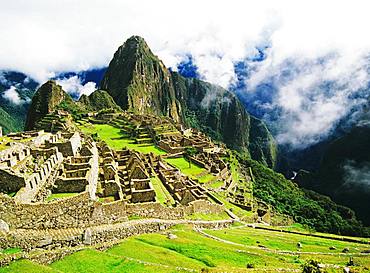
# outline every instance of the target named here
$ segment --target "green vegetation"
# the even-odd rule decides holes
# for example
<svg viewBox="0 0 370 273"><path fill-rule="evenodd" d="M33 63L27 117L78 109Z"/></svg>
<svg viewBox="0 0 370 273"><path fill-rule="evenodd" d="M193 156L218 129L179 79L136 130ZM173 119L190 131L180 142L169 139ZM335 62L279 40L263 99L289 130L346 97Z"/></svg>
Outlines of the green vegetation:
<svg viewBox="0 0 370 273"><path fill-rule="evenodd" d="M13 262L8 266L0 268L0 272L3 273L26 273L24 272L31 273L41 273L39 272L48 273L57 273L58 271L46 266L41 265L30 261L28 260L22 260L24 259Z"/></svg>
<svg viewBox="0 0 370 273"><path fill-rule="evenodd" d="M182 172L186 175L193 178L196 178L196 176L206 171L206 169L202 168L195 164L191 162L190 163L190 168L189 165L189 161L184 158L185 157L181 157L179 158L171 158L165 159L165 161L179 169Z"/></svg>
<svg viewBox="0 0 370 273"><path fill-rule="evenodd" d="M223 186L224 185L224 181L217 180L213 182L212 182L209 184L207 186L213 189L217 189Z"/></svg>
<svg viewBox="0 0 370 273"><path fill-rule="evenodd" d="M278 231L270 231L246 227L242 228L232 228L220 230L207 230L206 233L228 241L230 241L248 246L255 246L262 245L270 249L275 249L281 251L295 251L299 250L303 252L318 252L341 253L344 248L348 247L351 253L359 253L369 247L364 244L352 243L329 239L320 238L309 236L305 236L294 234L285 233ZM296 247L299 242L303 246L300 248ZM331 246L337 248L333 250L329 250Z"/></svg>
<svg viewBox="0 0 370 273"><path fill-rule="evenodd" d="M113 247L107 251L107 253L122 257L128 257L152 263L158 263L167 265L173 267L181 267L195 269L199 270L204 267L204 264L198 260L187 257L173 250L149 244L141 240L140 237L134 237L123 241L123 242L118 245Z"/></svg>
<svg viewBox="0 0 370 273"><path fill-rule="evenodd" d="M208 173L204 175L199 177L198 178L199 183L208 183L216 179L217 178L213 175L209 173Z"/></svg>
<svg viewBox="0 0 370 273"><path fill-rule="evenodd" d="M327 197L314 192L301 189L291 181L287 180L282 174L279 174L259 163L253 160L245 159L243 160L245 167L251 167L255 178L255 181L253 190L254 196L261 199L274 207L277 212L288 215L293 216L294 220L297 222L315 229L315 230L323 232L347 235L364 236L370 235L368 230L362 226L360 222L353 218L354 213L349 209L336 204Z"/></svg>
<svg viewBox="0 0 370 273"><path fill-rule="evenodd" d="M8 249L1 250L0 253L3 254L15 254L23 251L22 250L21 248L6 248Z"/></svg>
<svg viewBox="0 0 370 273"><path fill-rule="evenodd" d="M151 180L153 186L156 193L156 197L158 202L164 205L174 205L175 203L174 199L164 186L162 182L160 181L158 177L152 177Z"/></svg>
<svg viewBox="0 0 370 273"><path fill-rule="evenodd" d="M143 144L136 144L133 139L129 138L129 136L125 134L122 130L111 125L105 124L90 124L86 123L78 127L85 133L93 135L93 134L97 134L98 138L104 141L113 149L119 150L125 148L132 149L144 153L149 153L151 152L157 155L165 154L165 152L153 145Z"/></svg>
<svg viewBox="0 0 370 273"><path fill-rule="evenodd" d="M22 130L24 125L24 120L19 120L14 117L7 112L1 107L0 108L0 125L3 129L5 135L6 134L10 132L13 132Z"/></svg>
<svg viewBox="0 0 370 273"><path fill-rule="evenodd" d="M178 238L170 240L164 235L158 234L150 234L138 236L137 239L146 244L153 246L160 247L164 249L171 250L185 257L190 258L203 264L203 268L208 268L220 272L236 272L244 270L247 264L253 264L257 267L279 266L284 267L284 261L279 260L278 255L268 253L266 256L261 255L264 251L257 250L253 253L242 247L221 242L205 237L196 232L186 228L184 229L176 230L172 231Z"/></svg>
<svg viewBox="0 0 370 273"><path fill-rule="evenodd" d="M131 237L104 251L89 249L76 252L57 261L48 266L44 266L25 260L19 260L12 263L7 267L0 268L0 273L9 272L74 272L78 273L109 272L187 272L191 270L198 272L245 272L247 268L253 268L253 272L276 272L280 269L293 268L299 272L314 259L329 266L328 272L341 273L351 257L356 265L352 270L360 273L367 272L366 268L370 267L370 255L360 255L361 251L368 249L368 245L302 235L289 234L276 231L255 229L236 224L229 228L220 230L203 230L207 234L216 237L213 239L193 230L190 225L177 225L162 234L145 234ZM177 236L170 240L167 235L168 231ZM348 248L349 253L345 255L341 253L344 248Z"/></svg>
<svg viewBox="0 0 370 273"><path fill-rule="evenodd" d="M252 211L248 211L241 208L235 205L230 203L225 196L225 193L223 192L213 192L212 195L213 195L223 203L226 208L236 215L242 220L244 220L248 222L252 221L254 214Z"/></svg>
<svg viewBox="0 0 370 273"><path fill-rule="evenodd" d="M74 273L74 272L78 273L87 272L85 273L106 272L154 272L168 272L167 268L161 268L163 267L145 265L141 263L135 261L131 261L117 256L106 253L93 250L83 250L66 257L65 258L50 265L50 267L56 270L63 272Z"/></svg>
<svg viewBox="0 0 370 273"><path fill-rule="evenodd" d="M98 111L102 109L121 110L119 106L115 103L112 97L106 91L102 90L96 90L88 96L83 94L80 98L79 102L86 110L91 111Z"/></svg>
<svg viewBox="0 0 370 273"><path fill-rule="evenodd" d="M64 198L71 197L78 195L78 193L54 193L50 195L46 200L47 201L52 201L52 200Z"/></svg>

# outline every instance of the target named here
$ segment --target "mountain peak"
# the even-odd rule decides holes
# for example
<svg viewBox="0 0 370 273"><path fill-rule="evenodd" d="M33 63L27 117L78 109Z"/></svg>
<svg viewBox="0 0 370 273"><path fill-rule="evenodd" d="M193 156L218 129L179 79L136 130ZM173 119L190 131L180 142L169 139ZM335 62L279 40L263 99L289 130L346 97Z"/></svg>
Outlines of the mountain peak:
<svg viewBox="0 0 370 273"><path fill-rule="evenodd" d="M153 53L143 38L138 36L131 36L124 44L119 47L109 65L101 84L101 89L107 90L114 100L122 109L132 111L139 114L151 113L152 114L168 116L179 122L180 120L181 110L175 96L175 92L172 85L170 72L165 67L161 61Z"/></svg>
<svg viewBox="0 0 370 273"><path fill-rule="evenodd" d="M72 98L63 90L61 86L57 84L55 80L50 80L45 83L37 90L32 99L32 103L31 103L27 117L26 126L25 125L26 130L30 130L34 128L35 124L46 115L53 112L64 100L72 101Z"/></svg>

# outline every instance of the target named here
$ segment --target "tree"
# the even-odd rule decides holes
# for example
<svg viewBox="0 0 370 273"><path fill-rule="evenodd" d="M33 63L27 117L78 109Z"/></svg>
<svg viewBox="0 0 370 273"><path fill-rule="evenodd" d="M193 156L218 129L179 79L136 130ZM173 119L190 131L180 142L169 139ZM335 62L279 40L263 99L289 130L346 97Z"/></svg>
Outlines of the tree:
<svg viewBox="0 0 370 273"><path fill-rule="evenodd" d="M189 146L185 148L185 154L188 156L189 168L191 168L191 162L190 157L194 156L198 152L196 148L191 146Z"/></svg>

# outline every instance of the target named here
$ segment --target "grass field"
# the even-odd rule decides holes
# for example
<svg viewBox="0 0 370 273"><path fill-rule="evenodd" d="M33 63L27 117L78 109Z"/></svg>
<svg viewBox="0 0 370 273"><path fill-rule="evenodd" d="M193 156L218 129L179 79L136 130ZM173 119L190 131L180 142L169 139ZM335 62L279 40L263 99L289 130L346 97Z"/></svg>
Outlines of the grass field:
<svg viewBox="0 0 370 273"><path fill-rule="evenodd" d="M7 267L0 268L0 273L9 272L74 272L78 273L103 272L186 272L190 270L197 272L249 272L247 268L253 268L251 272L276 272L280 269L291 269L300 272L303 264L310 259L315 259L328 266L327 272L342 272L351 255L356 265L354 272L369 272L366 268L370 268L370 256L359 255L361 251L369 249L369 245L350 243L334 240L255 229L238 225L223 230L204 230L204 232L217 238L209 238L193 230L188 225L177 225L169 231L176 235L176 239L167 239L167 231L161 234L145 234L128 238L109 249L101 252L96 250L88 249L77 252L47 266L42 266L23 259L12 263ZM341 254L342 248L349 247L350 254L346 255ZM297 245L299 241L302 245L298 252ZM329 247L337 248L331 251ZM335 269L334 265L341 266Z"/></svg>
<svg viewBox="0 0 370 273"><path fill-rule="evenodd" d="M138 144L134 143L134 140L129 138L128 136L121 132L121 129L115 127L107 124L89 124L87 123L79 126L80 130L88 134L93 134L97 133L99 138L107 143L112 149L116 149L118 150L122 149L126 147L143 153L149 153L151 152L157 155L161 155L165 154L165 152L153 145L142 144Z"/></svg>
<svg viewBox="0 0 370 273"><path fill-rule="evenodd" d="M196 178L196 176L206 171L206 169L200 167L191 162L189 168L189 161L182 157L178 158L169 158L164 160L177 168L186 175L193 178Z"/></svg>

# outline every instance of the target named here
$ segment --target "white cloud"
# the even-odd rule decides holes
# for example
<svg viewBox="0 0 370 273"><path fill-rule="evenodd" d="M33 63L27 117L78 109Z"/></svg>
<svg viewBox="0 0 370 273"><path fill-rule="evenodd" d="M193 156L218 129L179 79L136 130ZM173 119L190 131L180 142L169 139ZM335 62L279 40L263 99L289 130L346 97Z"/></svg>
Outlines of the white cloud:
<svg viewBox="0 0 370 273"><path fill-rule="evenodd" d="M93 82L88 82L83 85L80 78L77 76L72 76L72 77L60 79L57 79L57 83L61 85L63 90L70 94L71 94L79 98L82 95L89 95L96 90L96 84Z"/></svg>
<svg viewBox="0 0 370 273"><path fill-rule="evenodd" d="M3 92L2 97L6 99L14 104L19 105L24 103L25 101L26 100L22 100L19 94L16 89L16 87L12 86L10 88Z"/></svg>
<svg viewBox="0 0 370 273"><path fill-rule="evenodd" d="M281 143L290 144L296 147L304 147L322 140L334 129L340 119L349 114L351 110L358 108L366 101L361 91L367 87L369 80L367 59L363 57L354 58L349 62L347 56L342 56L335 54L324 56L320 59L295 58L287 62L273 64L272 57L254 66L255 72L246 82L252 90L265 81L272 81L277 90L275 97L269 107L281 109L278 122L280 125L277 130L277 140ZM271 118L267 112L266 119Z"/></svg>
<svg viewBox="0 0 370 273"><path fill-rule="evenodd" d="M253 53L254 45L268 41L273 45L274 61L278 62L295 54L303 56L315 56L331 50L339 50L352 55L369 48L370 38L367 34L370 19L367 13L370 4L367 0L353 2L349 1L297 1L291 0L273 1L222 1L206 0L202 1L190 0L180 6L169 0L157 1L144 0L134 1L125 1L109 0L103 2L84 0L80 1L14 0L2 3L0 14L2 18L0 60L1 68L20 70L29 74L38 80L43 81L61 71L75 71L107 65L117 47L127 38L134 34L143 36L158 55L163 58L166 65L174 66L187 53L191 53L202 75L205 79L225 87L236 78L231 63Z"/></svg>

